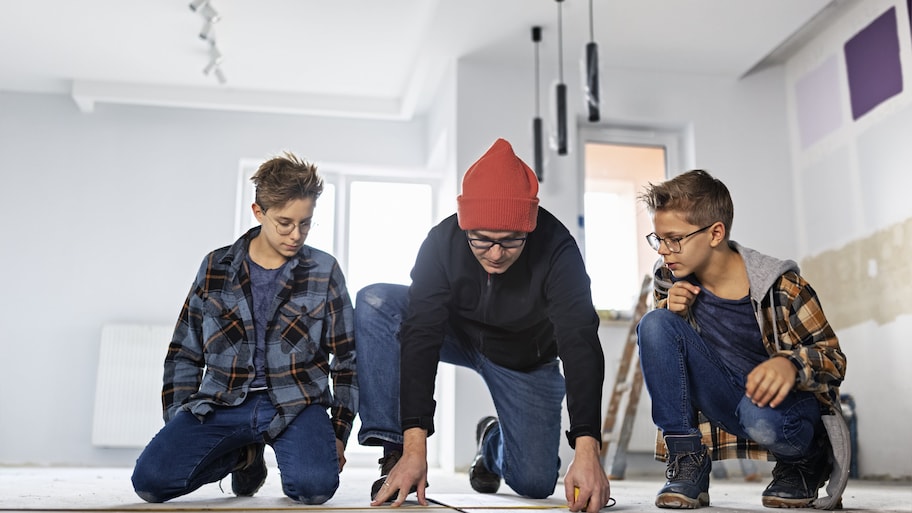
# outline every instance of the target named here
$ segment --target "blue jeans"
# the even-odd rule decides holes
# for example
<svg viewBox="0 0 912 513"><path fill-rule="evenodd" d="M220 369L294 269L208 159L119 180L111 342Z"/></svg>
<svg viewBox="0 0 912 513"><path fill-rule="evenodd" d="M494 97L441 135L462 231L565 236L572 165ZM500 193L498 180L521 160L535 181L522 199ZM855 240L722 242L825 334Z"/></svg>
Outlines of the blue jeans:
<svg viewBox="0 0 912 513"><path fill-rule="evenodd" d="M132 478L135 491L144 500L155 503L162 502L190 493L205 484L218 481L229 475L238 462L241 448L254 443L264 443L264 434L276 412L266 392L253 392L241 406L216 408L202 422L189 412L181 410L161 429L137 459ZM276 439L267 442L273 447L281 476L283 491L290 499L307 504L322 504L332 497L339 485L339 464L333 427L325 408L319 404L303 410Z"/></svg>
<svg viewBox="0 0 912 513"><path fill-rule="evenodd" d="M536 498L549 497L554 491L560 468L559 453L562 405L565 387L558 359L529 371L516 371L494 364L469 343L457 339L449 328L444 335L439 361L473 369L482 377L492 397L499 420L499 428L492 431L483 443L486 468L504 478L505 482L519 495ZM381 445L384 441L401 444L403 440L400 418L399 389L400 355L399 327L408 306L408 288L402 285L374 284L361 289L357 295L354 319L359 384L361 428L358 438L361 445Z"/></svg>
<svg viewBox="0 0 912 513"><path fill-rule="evenodd" d="M645 314L637 328L640 358L645 384L652 401L652 414L654 422L665 435L700 435L696 413L700 411L715 425L736 436L753 440L771 452L778 459L789 462L800 460L814 452L813 444L815 433L822 429L819 403L813 393L792 391L778 407L757 407L745 394L745 376L735 375L724 365L719 356L684 318L666 309L656 309Z"/></svg>

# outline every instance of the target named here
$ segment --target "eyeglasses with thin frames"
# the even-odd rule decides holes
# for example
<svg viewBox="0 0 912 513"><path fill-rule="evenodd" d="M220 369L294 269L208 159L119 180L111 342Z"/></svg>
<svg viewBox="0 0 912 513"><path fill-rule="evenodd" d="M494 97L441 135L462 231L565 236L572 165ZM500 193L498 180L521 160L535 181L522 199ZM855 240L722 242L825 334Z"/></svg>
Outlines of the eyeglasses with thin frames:
<svg viewBox="0 0 912 513"><path fill-rule="evenodd" d="M497 245L501 246L502 249L516 249L523 246L526 241L527 237L513 238L507 238L496 240L484 238L471 237L467 232L466 234L467 240L472 248L478 249L486 251Z"/></svg>
<svg viewBox="0 0 912 513"><path fill-rule="evenodd" d="M286 221L282 222L277 221L268 216L265 210L263 210L263 215L272 222L275 226L277 234L281 236L286 236L292 233L297 228L302 235L306 235L314 225L311 219L306 220L298 224Z"/></svg>
<svg viewBox="0 0 912 513"><path fill-rule="evenodd" d="M711 224L680 237L660 238L655 232L646 235L646 240L655 251L659 251L663 242L670 253L680 253L682 249L681 243L685 239L708 229L716 223Z"/></svg>

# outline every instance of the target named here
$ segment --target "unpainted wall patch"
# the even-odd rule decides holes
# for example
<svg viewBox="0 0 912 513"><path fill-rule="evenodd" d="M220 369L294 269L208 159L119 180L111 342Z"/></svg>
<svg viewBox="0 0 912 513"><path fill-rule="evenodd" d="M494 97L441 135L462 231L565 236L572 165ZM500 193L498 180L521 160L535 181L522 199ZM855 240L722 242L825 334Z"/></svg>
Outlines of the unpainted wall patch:
<svg viewBox="0 0 912 513"><path fill-rule="evenodd" d="M879 324L890 323L902 314L912 314L912 260L909 256L912 252L912 217L904 221L880 230L865 238L854 241L841 248L828 251L802 260L800 264L803 275L817 292L830 324L836 329L847 328L871 320Z"/></svg>

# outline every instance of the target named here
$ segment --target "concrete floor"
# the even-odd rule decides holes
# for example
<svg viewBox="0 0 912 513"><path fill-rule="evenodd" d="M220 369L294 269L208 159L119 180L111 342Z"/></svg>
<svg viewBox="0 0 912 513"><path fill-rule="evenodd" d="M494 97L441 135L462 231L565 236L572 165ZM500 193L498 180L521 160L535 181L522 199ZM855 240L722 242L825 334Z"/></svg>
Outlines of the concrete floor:
<svg viewBox="0 0 912 513"><path fill-rule="evenodd" d="M277 468L270 464L268 478L263 488L253 498L238 498L231 495L229 479L222 482L223 492L218 483L207 485L191 494L163 504L146 504L134 494L130 482L131 468L74 468L0 467L0 512L101 511L112 512L159 511L273 511L309 509L317 511L387 509L369 507L369 486L378 475L376 467L363 461L350 464L341 474L341 485L335 496L323 506L302 506L283 496ZM427 497L434 501L424 508L414 500L409 500L404 507L416 513L424 512L443 513L452 509L463 513L498 513L502 510L542 510L567 511L560 483L556 495L544 500L522 499L503 486L498 494L482 495L471 490L466 474L430 470ZM912 512L912 482L850 480L843 501L845 511ZM755 482L747 482L738 475L725 479L714 479L710 488L711 506L703 509L708 512L732 512L771 511L761 506L760 495L769 480L768 475ZM661 511L653 505L654 495L664 481L660 473L653 475L639 475L612 481L612 494L617 504L602 511Z"/></svg>

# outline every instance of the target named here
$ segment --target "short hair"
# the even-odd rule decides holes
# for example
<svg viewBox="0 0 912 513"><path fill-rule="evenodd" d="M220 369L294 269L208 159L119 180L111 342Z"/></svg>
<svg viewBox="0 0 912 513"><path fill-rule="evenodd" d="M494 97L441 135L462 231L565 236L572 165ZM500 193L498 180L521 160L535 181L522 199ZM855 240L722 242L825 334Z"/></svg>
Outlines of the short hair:
<svg viewBox="0 0 912 513"><path fill-rule="evenodd" d="M734 211L733 203L729 191L722 181L712 176L704 170L697 169L689 171L671 179L657 184L650 183L639 197L645 204L651 216L658 211L675 211L681 213L689 224L702 227L720 221L725 225L727 239L731 231Z"/></svg>
<svg viewBox="0 0 912 513"><path fill-rule="evenodd" d="M250 179L256 187L255 202L265 211L273 207L280 208L292 200L311 198L315 200L323 193L323 180L317 173L316 165L300 159L292 153L285 151L281 156L275 157L263 163Z"/></svg>

